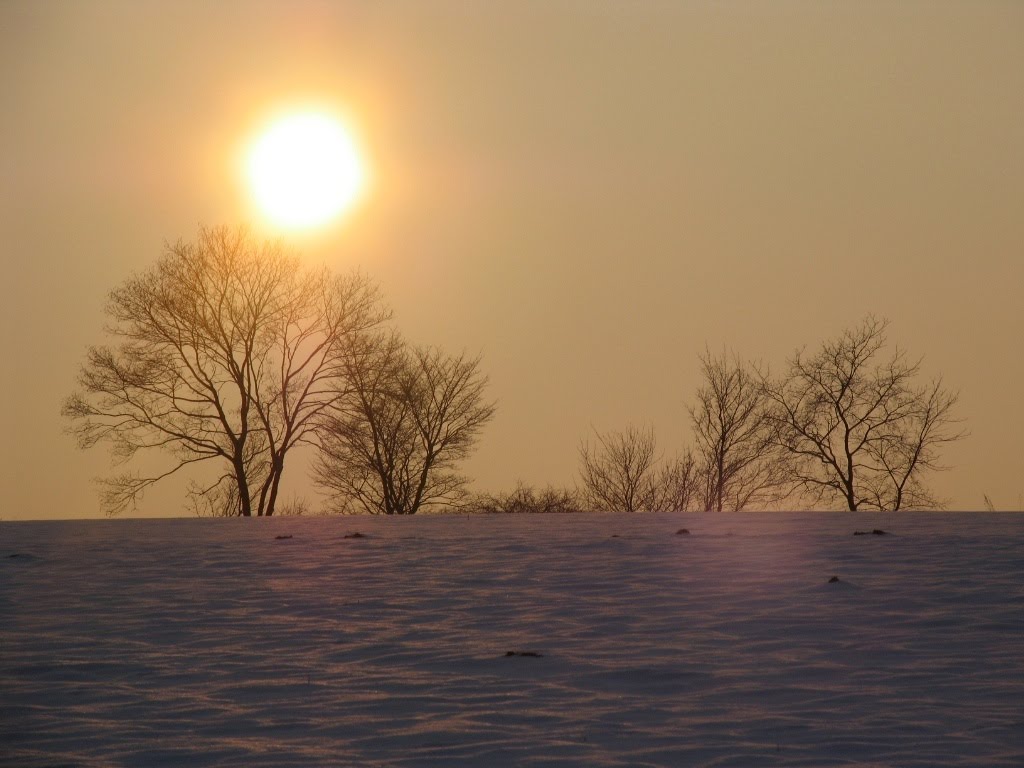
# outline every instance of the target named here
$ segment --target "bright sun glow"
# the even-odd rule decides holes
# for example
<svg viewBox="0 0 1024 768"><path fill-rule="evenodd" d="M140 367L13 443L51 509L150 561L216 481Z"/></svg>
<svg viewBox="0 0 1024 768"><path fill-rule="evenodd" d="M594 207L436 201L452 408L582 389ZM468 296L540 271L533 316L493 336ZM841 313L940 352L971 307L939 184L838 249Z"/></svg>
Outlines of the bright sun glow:
<svg viewBox="0 0 1024 768"><path fill-rule="evenodd" d="M260 209L274 224L289 228L307 228L325 224L352 206L361 191L364 181L364 170L354 141L348 130L337 120L323 113L302 113L283 117L274 122L254 143L247 157L247 171L252 193Z"/></svg>

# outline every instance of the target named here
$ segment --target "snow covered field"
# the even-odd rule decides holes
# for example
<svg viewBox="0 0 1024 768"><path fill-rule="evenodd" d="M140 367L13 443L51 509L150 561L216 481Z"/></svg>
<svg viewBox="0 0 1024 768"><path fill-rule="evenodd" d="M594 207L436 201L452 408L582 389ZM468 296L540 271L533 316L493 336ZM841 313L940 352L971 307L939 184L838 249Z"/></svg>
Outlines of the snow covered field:
<svg viewBox="0 0 1024 768"><path fill-rule="evenodd" d="M906 514L885 516L820 514L601 515L233 520L139 520L0 523L0 766L1024 766L1024 514ZM891 535L851 535L877 527Z"/></svg>

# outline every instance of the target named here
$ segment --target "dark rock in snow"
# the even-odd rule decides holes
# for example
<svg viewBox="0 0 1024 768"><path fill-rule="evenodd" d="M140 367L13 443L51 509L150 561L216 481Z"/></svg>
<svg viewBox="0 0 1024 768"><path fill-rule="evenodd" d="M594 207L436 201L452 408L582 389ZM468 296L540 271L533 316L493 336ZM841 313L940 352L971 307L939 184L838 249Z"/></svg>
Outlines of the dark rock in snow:
<svg viewBox="0 0 1024 768"><path fill-rule="evenodd" d="M838 583L840 580L838 576L832 576L828 581L828 583Z"/></svg>
<svg viewBox="0 0 1024 768"><path fill-rule="evenodd" d="M366 535L359 532L353 532L355 533L346 534L342 537L345 539L359 539L366 538Z"/></svg>
<svg viewBox="0 0 1024 768"><path fill-rule="evenodd" d="M529 657L538 658L543 657L543 654L537 652L531 651L507 651L504 657Z"/></svg>
<svg viewBox="0 0 1024 768"><path fill-rule="evenodd" d="M676 535L690 535L690 531L688 529L682 528L678 530L677 529Z"/></svg>
<svg viewBox="0 0 1024 768"><path fill-rule="evenodd" d="M38 557L32 554L23 552L16 552L8 555L8 559L17 560L21 562L30 563L38 561Z"/></svg>
<svg viewBox="0 0 1024 768"><path fill-rule="evenodd" d="M870 531L855 531L853 535L857 536L866 535L888 535L888 532L880 529L874 529Z"/></svg>

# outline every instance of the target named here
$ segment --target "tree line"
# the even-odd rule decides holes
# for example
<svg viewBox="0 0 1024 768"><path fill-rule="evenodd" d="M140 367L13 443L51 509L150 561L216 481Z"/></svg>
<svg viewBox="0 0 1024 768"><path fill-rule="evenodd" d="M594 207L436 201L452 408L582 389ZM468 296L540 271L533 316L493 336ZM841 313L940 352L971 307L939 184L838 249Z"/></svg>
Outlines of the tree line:
<svg viewBox="0 0 1024 768"><path fill-rule="evenodd" d="M89 347L74 391L61 410L82 449L106 443L119 466L147 453L161 457L158 470L128 470L102 481L101 502L108 515L133 508L149 488L168 477L192 469L187 501L198 515L268 516L278 512L282 477L295 448L313 450L312 477L334 512L400 515L442 509L494 512L740 510L795 505L891 510L941 506L924 482L929 472L940 469L941 448L965 435L954 412L958 397L938 378L920 383L921 362L900 351L886 352L887 322L871 316L814 352L797 350L779 374L729 353L699 355L702 382L688 410L694 438L692 447L667 460L659 455L653 427L595 433L579 445L579 484L574 489L520 487L506 494L471 494L460 468L497 408L487 397L481 358L409 343L396 329L378 288L360 272L337 276L325 268L307 268L279 242L257 240L244 229L201 228L195 241L170 244L153 266L127 279L110 293L105 309L110 344Z"/></svg>
<svg viewBox="0 0 1024 768"><path fill-rule="evenodd" d="M928 474L945 468L941 461L942 448L966 436L955 410L959 394L946 387L941 377L920 381L922 359L909 357L903 349L887 350L888 321L869 315L854 327L825 342L815 351L797 349L777 375L762 364L744 362L732 353L699 355L702 379L689 413L695 444L679 458L657 465L654 430L633 428L598 435L580 445L581 504L594 509L735 511L790 506L887 511L943 507L942 501L926 485Z"/></svg>

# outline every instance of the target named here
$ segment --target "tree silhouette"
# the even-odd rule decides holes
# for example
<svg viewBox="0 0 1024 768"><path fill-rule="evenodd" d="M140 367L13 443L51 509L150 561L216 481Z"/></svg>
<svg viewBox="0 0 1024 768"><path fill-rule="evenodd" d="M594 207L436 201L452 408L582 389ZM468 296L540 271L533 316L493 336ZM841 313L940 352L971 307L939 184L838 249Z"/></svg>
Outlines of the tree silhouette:
<svg viewBox="0 0 1024 768"><path fill-rule="evenodd" d="M79 389L64 402L63 413L82 448L109 442L115 461L123 464L141 452L156 452L172 458L169 466L147 476L128 472L105 481L102 500L109 515L134 505L145 490L161 480L195 464L217 465L214 480L190 486L195 508L218 514L273 515L287 454L294 446L311 441L323 411L345 394L345 363L356 338L387 319L375 288L362 276L333 277L325 270L305 269L276 242L257 242L243 229L220 228L200 228L196 242L172 244L153 267L132 277L111 293L107 304L108 330L117 346L91 346L79 375Z"/></svg>
<svg viewBox="0 0 1024 768"><path fill-rule="evenodd" d="M691 511L705 495L706 482L699 463L691 450L687 450L674 458L662 464L657 473L654 500L652 507L653 511L673 512L678 511Z"/></svg>
<svg viewBox="0 0 1024 768"><path fill-rule="evenodd" d="M579 445L580 471L584 504L594 511L618 511L633 512L653 509L657 496L656 441L652 427L641 429L630 425L626 431L594 432L595 442L585 441Z"/></svg>
<svg viewBox="0 0 1024 768"><path fill-rule="evenodd" d="M924 384L916 383L922 360L912 360L900 349L885 357L887 321L868 316L858 326L823 344L817 353L810 355L798 349L781 378L761 377L765 396L772 402L771 415L776 442L791 458L791 480L815 503L841 502L848 509L892 510L941 507L940 501L924 486L922 474L943 468L939 461L940 448L965 436L953 411L959 396L944 387L941 377Z"/></svg>
<svg viewBox="0 0 1024 768"><path fill-rule="evenodd" d="M738 511L754 506L764 507L774 504L786 496L787 474L785 468L785 455L778 450L773 437L767 399L756 375L734 355L713 356L706 349L700 358L703 383L697 391L696 404L688 409L695 437L700 475L703 481L703 508L708 511Z"/></svg>
<svg viewBox="0 0 1024 768"><path fill-rule="evenodd" d="M345 361L345 376L351 387L345 396L332 404L324 428L313 476L341 511L394 515L413 515L425 508L456 505L464 499L467 480L455 471L459 462L469 455L481 430L495 413L495 405L483 399L488 379L480 372L480 360L462 355L450 356L434 348L410 347L395 333L385 333L364 337Z"/></svg>
<svg viewBox="0 0 1024 768"><path fill-rule="evenodd" d="M693 454L688 451L667 462L662 462L657 454L656 438L652 427L638 428L631 425L624 431L594 432L594 442L582 441L579 448L581 486L578 499L585 509L604 512L683 511L691 509L700 492L701 482Z"/></svg>

